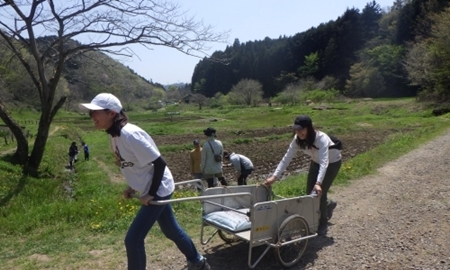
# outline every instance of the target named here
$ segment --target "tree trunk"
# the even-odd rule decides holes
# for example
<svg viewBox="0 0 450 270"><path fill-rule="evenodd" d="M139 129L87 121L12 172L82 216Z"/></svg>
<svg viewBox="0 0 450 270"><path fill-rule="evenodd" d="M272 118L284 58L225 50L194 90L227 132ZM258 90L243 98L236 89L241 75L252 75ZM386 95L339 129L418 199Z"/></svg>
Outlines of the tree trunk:
<svg viewBox="0 0 450 270"><path fill-rule="evenodd" d="M36 137L32 151L27 165L24 169L24 173L36 176L41 162L44 154L45 148L49 134L50 126L54 117L59 109L62 107L66 100L66 96L62 96L58 102L52 110L49 109L42 111L39 123L38 131ZM51 107L51 103L46 106L42 106L43 109Z"/></svg>
<svg viewBox="0 0 450 270"><path fill-rule="evenodd" d="M50 126L51 122L48 114L42 113L39 123L38 130L35 140L33 148L26 169L25 167L25 172L31 175L36 176L40 164L42 160L45 148L46 143L48 138Z"/></svg>
<svg viewBox="0 0 450 270"><path fill-rule="evenodd" d="M28 159L28 141L25 135L24 131L20 126L11 116L1 101L0 102L0 117L3 121L9 128L14 135L16 139L17 143L17 147L16 151L13 155L13 159L22 165L25 165Z"/></svg>

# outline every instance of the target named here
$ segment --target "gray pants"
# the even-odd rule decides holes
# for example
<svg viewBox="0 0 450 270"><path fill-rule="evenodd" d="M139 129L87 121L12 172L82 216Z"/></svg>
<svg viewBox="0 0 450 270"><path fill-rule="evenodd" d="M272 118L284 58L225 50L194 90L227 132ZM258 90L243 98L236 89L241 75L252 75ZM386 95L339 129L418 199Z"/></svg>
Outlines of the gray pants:
<svg viewBox="0 0 450 270"><path fill-rule="evenodd" d="M327 224L328 220L327 213L327 208L328 202L327 193L338 173L342 164L342 160L337 161L328 165L326 173L321 186L322 194L320 200L320 210L321 214L319 222L321 224ZM311 193L317 180L317 176L318 176L320 165L312 161L311 162L308 174L307 187L307 194Z"/></svg>

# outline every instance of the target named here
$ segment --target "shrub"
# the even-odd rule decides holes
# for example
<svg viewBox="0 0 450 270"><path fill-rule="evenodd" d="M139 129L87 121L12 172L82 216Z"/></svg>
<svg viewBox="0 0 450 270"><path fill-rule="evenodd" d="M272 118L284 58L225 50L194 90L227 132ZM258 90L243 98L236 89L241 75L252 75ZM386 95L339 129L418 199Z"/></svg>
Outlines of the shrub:
<svg viewBox="0 0 450 270"><path fill-rule="evenodd" d="M312 100L312 101L317 103L324 102L331 102L335 101L339 94L339 91L333 88L334 89L326 90L315 90L303 92L301 95L303 100Z"/></svg>

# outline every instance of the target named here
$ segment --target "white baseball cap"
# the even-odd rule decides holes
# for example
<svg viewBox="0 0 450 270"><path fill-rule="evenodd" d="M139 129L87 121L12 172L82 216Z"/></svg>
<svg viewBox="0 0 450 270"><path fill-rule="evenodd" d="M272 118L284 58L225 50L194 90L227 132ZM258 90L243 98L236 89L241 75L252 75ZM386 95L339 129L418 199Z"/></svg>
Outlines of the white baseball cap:
<svg viewBox="0 0 450 270"><path fill-rule="evenodd" d="M113 95L109 93L100 93L89 103L82 103L77 106L81 109L96 110L102 110L107 109L115 111L116 113L120 113L122 109L122 105L119 99Z"/></svg>

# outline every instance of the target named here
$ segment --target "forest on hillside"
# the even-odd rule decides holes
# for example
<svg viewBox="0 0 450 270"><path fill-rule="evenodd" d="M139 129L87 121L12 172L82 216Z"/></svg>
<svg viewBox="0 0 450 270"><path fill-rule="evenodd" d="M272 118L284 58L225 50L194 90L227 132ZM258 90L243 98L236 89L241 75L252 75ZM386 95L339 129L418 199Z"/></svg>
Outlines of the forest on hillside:
<svg viewBox="0 0 450 270"><path fill-rule="evenodd" d="M64 66L63 75L58 84L57 98L64 95L67 97L64 107L67 111L75 109L80 101L87 101L93 98L97 94L103 92L109 92L121 97L125 109L131 110L138 105L143 108L148 107L164 98L166 94L163 86L148 80L139 75L133 70L114 59L108 55L102 52L91 51L76 55L65 61ZM5 43L0 36L0 99L11 108L17 107L40 108L40 100L34 84L32 80L27 74L24 65L14 57L13 53L7 48ZM40 48L43 52L51 42L55 42L56 36L44 36L37 39ZM78 41L71 40L64 45L68 48L81 45ZM32 56L28 53L24 52L28 59Z"/></svg>
<svg viewBox="0 0 450 270"><path fill-rule="evenodd" d="M274 97L293 86L304 91L313 89L334 90L349 97L401 97L418 95L422 98L440 100L449 99L448 79L450 70L450 17L449 2L445 0L395 0L387 10L382 10L376 1L371 1L361 10L354 8L348 9L336 19L290 37L280 37L276 39L266 38L262 40L242 42L237 39L223 51L216 51L211 58L205 58L198 63L194 71L191 84L192 91L212 98L219 93L226 95L243 79L258 81L262 86L263 96L267 98ZM227 64L223 64L223 60L227 60Z"/></svg>

